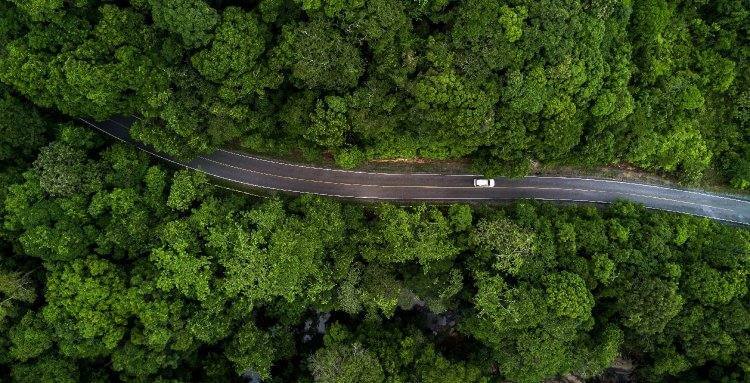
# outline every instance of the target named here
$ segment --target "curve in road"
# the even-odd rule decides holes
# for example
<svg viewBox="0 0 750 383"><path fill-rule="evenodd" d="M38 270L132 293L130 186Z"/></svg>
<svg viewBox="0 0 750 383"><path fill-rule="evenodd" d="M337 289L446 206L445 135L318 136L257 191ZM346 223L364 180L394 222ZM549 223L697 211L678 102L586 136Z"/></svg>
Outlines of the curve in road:
<svg viewBox="0 0 750 383"><path fill-rule="evenodd" d="M472 180L478 176L472 174L386 173L350 171L287 163L221 149L210 155L198 157L189 162L182 162L156 152L147 146L131 140L128 129L135 121L136 117L120 117L101 122L97 122L81 119L84 123L117 139L131 144L157 157L180 166L203 172L211 176L244 186L293 193L307 193L342 198L408 201L420 200L441 201L470 201L532 199L556 201L599 203L609 203L623 199L639 203L654 209L683 213L746 225L750 225L750 201L733 196L722 195L695 190L603 179L564 177L530 176L518 179L496 178L495 188L475 188Z"/></svg>

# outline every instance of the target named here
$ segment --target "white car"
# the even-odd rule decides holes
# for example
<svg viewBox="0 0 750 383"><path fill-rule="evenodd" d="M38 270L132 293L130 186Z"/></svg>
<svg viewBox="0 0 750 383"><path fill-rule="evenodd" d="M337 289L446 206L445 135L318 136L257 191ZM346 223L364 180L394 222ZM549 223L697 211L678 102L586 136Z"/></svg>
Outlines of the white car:
<svg viewBox="0 0 750 383"><path fill-rule="evenodd" d="M474 179L474 186L477 187L494 187L495 185L495 180L493 179Z"/></svg>

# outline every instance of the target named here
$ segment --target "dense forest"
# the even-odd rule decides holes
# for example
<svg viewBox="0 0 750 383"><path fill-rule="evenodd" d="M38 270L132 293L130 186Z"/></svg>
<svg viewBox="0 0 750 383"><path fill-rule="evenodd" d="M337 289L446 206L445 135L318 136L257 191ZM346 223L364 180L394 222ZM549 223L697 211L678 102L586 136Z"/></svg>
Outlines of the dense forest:
<svg viewBox="0 0 750 383"><path fill-rule="evenodd" d="M252 151L279 154L299 149L310 159L330 151L340 166L351 167L371 158L472 158L475 170L491 175L524 175L533 163L587 167L627 163L643 169L674 175L688 183L715 179L741 189L750 188L750 6L746 0L327 0L109 0L0 0L0 80L34 103L75 117L90 116L101 119L117 114L137 114L144 118L133 130L134 137L172 155L187 157L225 145L238 145Z"/></svg>
<svg viewBox="0 0 750 383"><path fill-rule="evenodd" d="M750 380L750 231L703 219L650 211L624 201L603 209L522 202L500 206L351 204L312 196L293 198L248 196L216 187L203 174L164 167L128 145L110 143L96 133L37 108L0 86L0 313L0 380L20 382L208 382L245 381L284 382L503 382L533 383L568 374L594 380L618 359L632 362L639 381L710 382L738 383Z"/></svg>

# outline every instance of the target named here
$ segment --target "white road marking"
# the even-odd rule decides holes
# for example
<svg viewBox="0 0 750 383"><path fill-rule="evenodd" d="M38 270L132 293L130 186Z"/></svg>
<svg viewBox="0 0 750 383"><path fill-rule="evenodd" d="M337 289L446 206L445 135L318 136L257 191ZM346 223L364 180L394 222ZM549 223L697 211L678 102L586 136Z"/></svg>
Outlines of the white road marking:
<svg viewBox="0 0 750 383"><path fill-rule="evenodd" d="M367 174L389 176L402 176L406 175L425 176L437 176L460 177L480 177L480 175L470 174L453 174L431 173L423 173L419 172L411 173L395 173L379 172L357 171L313 166L277 161L233 151L222 149L216 150L222 152L240 157L286 166L319 170L357 174Z"/></svg>
<svg viewBox="0 0 750 383"><path fill-rule="evenodd" d="M369 184L347 183L310 179L279 175L240 167L211 159L206 157L199 156L198 158L220 165L246 172L284 179L306 182L345 186L388 188L435 189L455 189L480 190L473 186L449 186L427 185L387 185ZM711 208L733 212L735 210L720 207L662 197L616 191L612 191L592 189L549 187L519 186L496 186L491 189L502 189L506 190L515 189L573 192L611 193L625 196L647 198ZM305 192L298 191L300 194Z"/></svg>
<svg viewBox="0 0 750 383"><path fill-rule="evenodd" d="M156 157L185 168L206 174L210 176L246 186L299 194L313 194L331 197L373 200L446 200L456 201L487 200L514 200L517 198L493 197L424 197L403 198L393 197L363 196L330 194L319 192L308 192L258 185L225 177L167 158L140 146L135 146L139 149ZM609 193L668 201L677 203L694 205L706 208L725 210L732 212L735 210L667 198L636 194L598 190L530 187L526 186L517 187L495 187L509 189L515 188L523 189L573 191ZM694 191L621 181L571 177L560 177L530 176L527 178L550 178L583 180L599 182L613 182L641 186L652 187L702 195L714 198L715 197L741 202L750 202L738 199ZM360 186L420 188L420 187L435 188L457 188L476 189L472 187L411 186L343 184L325 181L299 179L295 178L264 173L242 168L201 157L203 159L225 166L276 177L316 182ZM739 224L743 223L729 219L661 208L647 207L651 209L711 218ZM550 201L580 202L593 203L612 203L608 201L600 201L558 198L553 199L528 197L520 199L532 199ZM84 119L78 118L83 122L122 142L129 143L129 142L111 133ZM128 127L111 119L116 124L124 128ZM330 170L335 169L315 168L317 169ZM396 173L385 173L388 174L405 175ZM291 164L279 163L286 165Z"/></svg>
<svg viewBox="0 0 750 383"><path fill-rule="evenodd" d="M402 176L406 175L427 176L469 177L482 177L482 175L472 174L453 174L431 173L396 173L378 172L356 171L321 167L290 163L263 158L239 152L222 149L218 149L218 151L241 157L280 165L320 170L358 174L367 174L391 176ZM555 179L576 180L624 184L642 187L649 187L667 190L682 192L705 196L713 198L727 199L732 201L750 204L750 200L733 197L707 193L699 191L642 183L637 183L625 181L606 179L579 177L555 176L525 176L524 178ZM123 128L128 128L128 127L114 120L110 120ZM131 115L136 119L143 120L137 116Z"/></svg>
<svg viewBox="0 0 750 383"><path fill-rule="evenodd" d="M217 184L213 184L212 186L223 189L228 190L235 192L244 194L249 195L260 198L267 198L269 197L257 194L256 194L241 190L223 186Z"/></svg>
<svg viewBox="0 0 750 383"><path fill-rule="evenodd" d="M744 199L716 194L711 194L703 192L687 189L673 188L664 186L649 184L606 179L588 178L575 177L555 176L526 176L524 178L558 179L580 180L598 182L625 184L642 187L647 187L670 190L675 191L701 195L713 198L727 199L732 201L746 203L750 204L750 200L744 200Z"/></svg>

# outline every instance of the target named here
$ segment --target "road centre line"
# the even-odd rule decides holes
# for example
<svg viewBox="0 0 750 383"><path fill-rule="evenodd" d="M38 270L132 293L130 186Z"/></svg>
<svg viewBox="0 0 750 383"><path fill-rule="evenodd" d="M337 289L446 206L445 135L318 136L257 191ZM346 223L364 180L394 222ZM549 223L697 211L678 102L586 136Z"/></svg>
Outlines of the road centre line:
<svg viewBox="0 0 750 383"><path fill-rule="evenodd" d="M359 171L331 168L319 167L272 160L247 154L229 150L222 149L218 149L218 151L245 158L287 166L303 168L336 172L340 172L356 174L366 174L390 176L402 176L406 175L421 176L436 176L459 177L481 177L481 175L471 174L455 174L433 173L423 173L419 172L409 173L399 173L377 172Z"/></svg>
<svg viewBox="0 0 750 383"><path fill-rule="evenodd" d="M415 197L406 199L397 197L360 196L348 195L341 195L318 192L312 192L311 194L334 197L375 200L448 200L456 201L485 200L518 200L519 198L489 197ZM302 194L309 193L294 190L258 185L242 181L231 179L199 169L157 154L135 143L135 147L156 157L185 168L193 170L234 183L252 187ZM695 191L621 181L571 177L560 177L531 176L527 178L553 178L611 182L647 187L652 187L707 196L714 198L721 198L739 202L750 203L750 201L699 192ZM663 200L684 204L696 205L705 208L725 210L733 212L734 210L661 197L619 192L614 191L609 193ZM693 213L645 206L650 209L686 214L703 217L708 217L719 220L740 224L744 224L743 222L717 217L713 215L709 216ZM520 198L521 199L530 199L554 201L600 203L610 203L610 201L599 201L558 198L554 199L544 198ZM122 142L132 144L133 143L119 137L82 118L78 118L83 122L108 135ZM607 191L579 189L544 188L525 187L521 186L516 188L551 190L574 191L607 192ZM113 120L109 120L124 128L129 128ZM234 166L215 161L211 161L226 166ZM372 185L378 187L390 187L387 185ZM389 186L393 187L411 187L409 186ZM472 187L457 187L460 188L474 188ZM246 171L252 170L239 168ZM457 188L455 187L444 187L448 188Z"/></svg>
<svg viewBox="0 0 750 383"><path fill-rule="evenodd" d="M334 185L366 187L388 188L435 189L463 189L480 190L473 186L448 186L426 185L389 185L367 184L345 183L302 178L273 174L245 168L200 156L199 158L219 165L228 167L247 172L273 177L290 180ZM568 188L548 187L520 186L496 186L491 189L500 189L509 190L514 189L563 191L605 193L610 193L628 196L654 199L691 205L734 212L734 210L715 206L661 197L632 193L591 189ZM317 192L306 192L308 193L317 194ZM306 193L299 191L294 191L298 193Z"/></svg>
<svg viewBox="0 0 750 383"><path fill-rule="evenodd" d="M669 187L644 183L637 183L625 181L606 179L574 177L556 176L536 176L530 175L523 178L556 179L575 180L580 180L596 182L602 182L624 184L642 187L646 187L655 188L701 195L713 198L728 199L728 200L750 204L750 200L716 194L711 194L694 190Z"/></svg>
<svg viewBox="0 0 750 383"><path fill-rule="evenodd" d="M418 176L437 176L460 177L482 177L482 175L470 174L453 174L431 173L398 173L378 172L356 171L321 167L290 163L268 159L230 150L218 149L218 151L245 158L287 166L320 170L358 174L367 174L393 176L415 175ZM648 187L688 193L705 196L713 198L725 199L737 202L746 203L750 204L750 200L743 199L729 196L724 196L716 194L711 194L699 191L687 189L675 188L665 186L616 180L581 177L551 176L536 176L530 175L523 178L554 179L579 180L597 182L602 182L624 184L641 187ZM114 120L110 120L120 126L127 129L128 127ZM131 115L136 119L143 120L137 116Z"/></svg>

